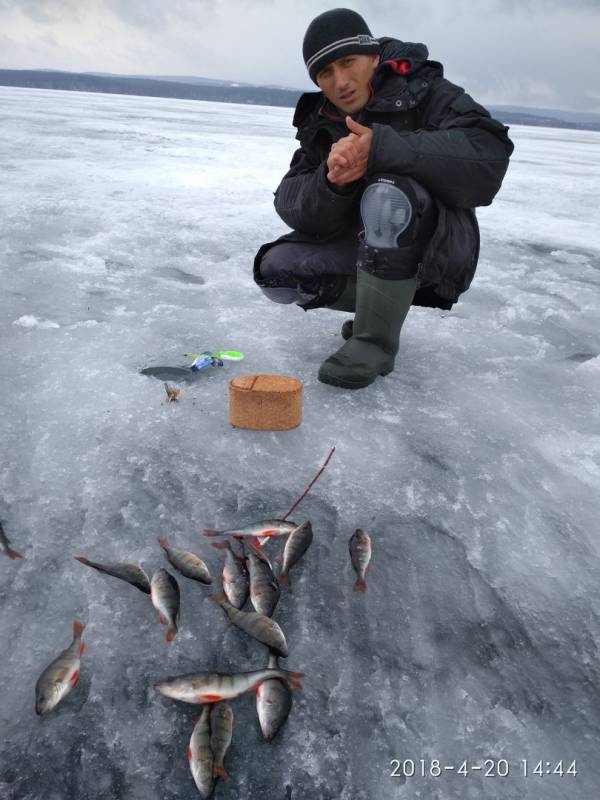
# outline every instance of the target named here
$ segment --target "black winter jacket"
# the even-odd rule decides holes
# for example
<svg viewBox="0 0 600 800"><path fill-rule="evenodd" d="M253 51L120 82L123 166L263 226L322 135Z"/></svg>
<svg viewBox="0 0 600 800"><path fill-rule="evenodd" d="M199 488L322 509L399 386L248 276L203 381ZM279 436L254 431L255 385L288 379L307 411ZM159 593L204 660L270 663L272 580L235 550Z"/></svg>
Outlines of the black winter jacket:
<svg viewBox="0 0 600 800"><path fill-rule="evenodd" d="M380 63L373 77L371 99L355 118L373 129L373 138L365 177L349 187L337 187L327 181L326 161L332 144L349 133L343 117L325 98L321 92L305 93L299 99L293 120L300 146L293 156L290 166L275 194L275 207L279 215L294 231L281 238L288 241L317 241L331 240L359 226L359 200L366 183L374 174L389 173L410 176L421 183L437 201L438 224L420 264L415 304L448 307L469 287L476 268L479 252L479 232L474 207L491 203L501 185L514 146L507 135L508 128L494 119L460 87L445 79L441 63L427 60L428 51L425 45L384 38L381 42ZM255 274L258 280L260 259L270 244L259 250L255 264Z"/></svg>

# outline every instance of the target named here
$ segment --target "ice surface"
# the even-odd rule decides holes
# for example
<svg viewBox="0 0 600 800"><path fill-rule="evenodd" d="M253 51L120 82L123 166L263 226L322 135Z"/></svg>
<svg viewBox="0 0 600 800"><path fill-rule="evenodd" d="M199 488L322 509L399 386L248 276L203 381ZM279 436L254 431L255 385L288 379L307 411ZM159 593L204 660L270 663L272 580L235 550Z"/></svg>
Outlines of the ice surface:
<svg viewBox="0 0 600 800"><path fill-rule="evenodd" d="M83 567L74 554L100 561L137 560L150 572L165 564L156 538L196 550L217 574L222 557L199 532L286 513L335 443L336 456L292 518L311 519L316 537L274 614L291 645L286 667L307 673L286 727L271 745L262 741L252 695L235 702L236 725L227 764L232 781L217 788L217 798L285 800L484 800L590 800L600 793L599 537L600 243L598 212L600 133L513 127L516 151L501 193L491 207L479 210L483 250L473 287L449 313L413 308L406 322L396 372L361 392L343 392L316 381L318 366L340 343L341 314L270 304L253 284L250 267L258 246L286 231L272 209L272 195L295 147L289 109L2 88L0 140L1 386L0 520L23 561L0 560L2 617L0 797L4 800L167 800L196 796L185 753L196 711L160 697L151 688L156 679L196 669L246 670L267 664L264 649L227 624L205 588L182 579L181 635L169 646L147 598L136 589ZM230 428L227 417L227 381L236 374L261 371L297 375L305 384L305 423L290 433L255 433ZM34 684L42 669L70 642L73 619L87 622L81 682L56 711L41 721L34 714ZM210 349L244 350L246 362L208 370L169 405L160 382L137 373L146 364L186 364L182 354ZM443 773L441 777L390 778L392 759L439 759L445 765L506 758L509 778ZM371 532L374 552L367 595L355 595L346 543L357 526ZM570 763L577 760L578 776L519 776L520 760Z"/></svg>

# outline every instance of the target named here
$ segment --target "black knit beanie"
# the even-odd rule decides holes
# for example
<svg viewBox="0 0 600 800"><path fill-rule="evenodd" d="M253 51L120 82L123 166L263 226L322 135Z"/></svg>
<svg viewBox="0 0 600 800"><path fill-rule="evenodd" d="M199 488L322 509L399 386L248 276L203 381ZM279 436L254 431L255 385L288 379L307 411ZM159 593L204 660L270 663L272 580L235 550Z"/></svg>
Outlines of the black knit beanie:
<svg viewBox="0 0 600 800"><path fill-rule="evenodd" d="M304 37L303 46L303 56L311 79L317 84L316 77L319 72L332 62L347 55L354 54L377 54L381 50L378 41L372 37L371 33L364 19L356 11L340 8L327 11L318 16L310 23Z"/></svg>

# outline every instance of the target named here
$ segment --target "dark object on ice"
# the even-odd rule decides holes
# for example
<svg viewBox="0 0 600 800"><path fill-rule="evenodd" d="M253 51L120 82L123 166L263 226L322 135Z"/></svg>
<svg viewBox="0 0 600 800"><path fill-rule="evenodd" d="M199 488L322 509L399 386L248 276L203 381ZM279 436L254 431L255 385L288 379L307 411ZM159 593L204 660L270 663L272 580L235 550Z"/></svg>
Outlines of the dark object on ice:
<svg viewBox="0 0 600 800"><path fill-rule="evenodd" d="M150 581L148 576L139 564L131 563L116 563L102 564L94 562L83 556L73 557L81 563L98 571L120 579L136 587L146 594L150 594Z"/></svg>
<svg viewBox="0 0 600 800"><path fill-rule="evenodd" d="M578 363L583 363L589 360L596 358L598 354L590 353L575 353L566 357L566 360L571 361Z"/></svg>
<svg viewBox="0 0 600 800"><path fill-rule="evenodd" d="M0 549L6 556L12 560L18 559L22 559L23 556L10 547L10 543L8 538L5 533L1 521L0 523Z"/></svg>
<svg viewBox="0 0 600 800"><path fill-rule="evenodd" d="M201 372L210 366L223 367L225 361L240 361L244 359L244 354L238 351L228 350L214 352L207 351L200 353L185 353L184 356L189 356L194 358L193 362L187 366L162 366L150 367L140 370L141 374L152 376L164 381L193 381L198 377L197 373Z"/></svg>
<svg viewBox="0 0 600 800"><path fill-rule="evenodd" d="M189 367L165 366L146 367L140 371L141 374L157 378L162 381L176 381L193 382L199 378L199 373L193 370Z"/></svg>

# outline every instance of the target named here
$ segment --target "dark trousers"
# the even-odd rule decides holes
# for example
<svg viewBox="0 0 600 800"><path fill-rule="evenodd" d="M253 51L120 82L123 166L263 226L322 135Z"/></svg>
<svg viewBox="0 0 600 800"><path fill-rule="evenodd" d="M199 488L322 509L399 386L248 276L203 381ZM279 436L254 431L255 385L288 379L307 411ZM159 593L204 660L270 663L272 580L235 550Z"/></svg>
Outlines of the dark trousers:
<svg viewBox="0 0 600 800"><path fill-rule="evenodd" d="M325 306L334 302L340 295L347 277L356 275L356 257L358 246L357 239L341 239L324 243L316 243L281 241L270 246L260 260L255 271L255 278L268 298L279 303L297 303L307 309ZM417 289L411 305L450 309L453 303L439 296L433 287L424 286Z"/></svg>
<svg viewBox="0 0 600 800"><path fill-rule="evenodd" d="M260 275L268 284L281 285L287 281L292 287L298 283L310 284L324 275L334 275L343 276L356 275L356 262L358 246L358 231L354 231L341 238L321 243L283 241L275 244L265 253L260 263Z"/></svg>

